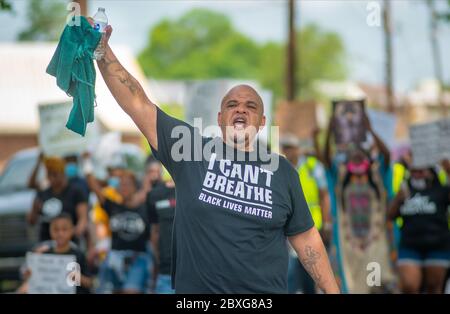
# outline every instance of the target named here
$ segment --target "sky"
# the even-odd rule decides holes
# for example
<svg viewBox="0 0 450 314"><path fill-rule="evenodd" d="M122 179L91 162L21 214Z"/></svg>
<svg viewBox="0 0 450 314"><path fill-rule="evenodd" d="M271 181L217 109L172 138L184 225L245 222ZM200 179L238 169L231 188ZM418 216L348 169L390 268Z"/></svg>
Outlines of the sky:
<svg viewBox="0 0 450 314"><path fill-rule="evenodd" d="M147 44L150 29L164 18L175 19L193 8L206 8L228 15L236 29L260 42L285 40L287 33L287 0L281 0L145 0L89 0L89 12L94 15L97 7L104 7L114 31L111 40L111 44L124 44L129 46L136 55ZM296 17L296 24L298 28L310 23L314 23L329 31L337 32L343 40L346 48L349 79L374 84L382 84L384 77L384 47L382 26L368 26L367 19L369 14L376 14L376 10L369 6L382 6L382 1L348 0L301 0L297 2ZM421 80L434 77L429 36L429 16L424 0L392 0L393 20L394 78L396 90L402 92L414 88ZM14 41L20 31L27 25L26 16L27 0L11 0L15 14L0 12L0 42ZM450 51L450 24L440 26L439 36L444 67L443 71L446 82L450 84L450 62L446 56L446 52ZM445 7L445 0L437 0L438 8Z"/></svg>

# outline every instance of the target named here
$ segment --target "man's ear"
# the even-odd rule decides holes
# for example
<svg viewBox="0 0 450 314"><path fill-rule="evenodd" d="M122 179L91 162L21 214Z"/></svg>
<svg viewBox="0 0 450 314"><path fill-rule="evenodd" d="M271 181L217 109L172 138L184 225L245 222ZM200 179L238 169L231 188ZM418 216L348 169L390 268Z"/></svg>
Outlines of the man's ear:
<svg viewBox="0 0 450 314"><path fill-rule="evenodd" d="M219 110L217 117L217 122L218 126L221 126L221 113Z"/></svg>

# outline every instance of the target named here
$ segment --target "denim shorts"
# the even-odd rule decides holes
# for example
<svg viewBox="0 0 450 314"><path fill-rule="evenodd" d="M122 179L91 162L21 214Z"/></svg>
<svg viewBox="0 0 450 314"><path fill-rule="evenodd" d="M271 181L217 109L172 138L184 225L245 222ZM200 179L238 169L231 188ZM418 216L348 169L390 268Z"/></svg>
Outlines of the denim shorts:
<svg viewBox="0 0 450 314"><path fill-rule="evenodd" d="M408 248L404 248L400 247L398 253L398 265L412 264L420 266L437 266L446 267L446 268L450 266L450 250L417 250Z"/></svg>
<svg viewBox="0 0 450 314"><path fill-rule="evenodd" d="M105 260L100 267L99 274L99 286L96 293L111 293L126 290L135 290L145 294L149 278L151 263L148 252L122 251L111 250L108 254Z"/></svg>
<svg viewBox="0 0 450 314"><path fill-rule="evenodd" d="M171 275L158 274L155 291L156 294L173 294L176 292L175 291L172 287L171 279Z"/></svg>

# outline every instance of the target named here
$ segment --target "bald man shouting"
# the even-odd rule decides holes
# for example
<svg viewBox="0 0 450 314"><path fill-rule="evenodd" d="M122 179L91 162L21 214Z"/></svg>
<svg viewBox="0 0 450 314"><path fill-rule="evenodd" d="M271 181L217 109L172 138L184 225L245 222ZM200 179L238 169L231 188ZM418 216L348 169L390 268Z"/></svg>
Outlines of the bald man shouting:
<svg viewBox="0 0 450 314"><path fill-rule="evenodd" d="M112 30L109 26L105 37L106 55L97 64L110 91L124 111L131 117L151 145L153 153L166 167L176 183L176 213L174 222L173 245L172 280L176 293L286 293L288 258L286 237L298 254L299 258L319 287L326 293L339 293L323 243L314 225L302 191L297 173L284 158L269 152L263 156L255 141L258 132L265 124L262 99L252 87L241 85L232 88L223 98L218 115L218 122L223 136L219 138L200 137L198 130L186 123L170 117L149 100L139 83L120 64L108 44Z"/></svg>

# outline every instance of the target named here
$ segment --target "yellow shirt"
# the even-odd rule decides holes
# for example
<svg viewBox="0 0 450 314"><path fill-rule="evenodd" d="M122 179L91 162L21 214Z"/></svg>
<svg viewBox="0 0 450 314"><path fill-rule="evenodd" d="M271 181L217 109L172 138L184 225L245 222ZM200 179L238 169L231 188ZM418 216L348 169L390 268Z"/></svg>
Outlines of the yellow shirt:
<svg viewBox="0 0 450 314"><path fill-rule="evenodd" d="M107 228L107 232L109 236L111 235L111 231L109 228L109 217L105 210L101 207L100 203L97 202L94 206L92 210L92 220L95 225L102 224ZM111 187L107 187L102 190L104 197L114 202L121 203L122 199L121 195L117 192L117 190Z"/></svg>

